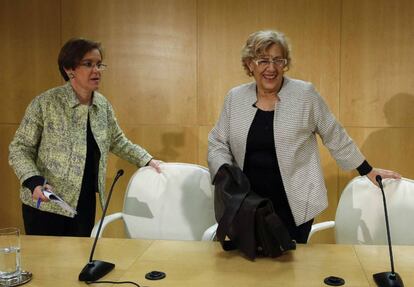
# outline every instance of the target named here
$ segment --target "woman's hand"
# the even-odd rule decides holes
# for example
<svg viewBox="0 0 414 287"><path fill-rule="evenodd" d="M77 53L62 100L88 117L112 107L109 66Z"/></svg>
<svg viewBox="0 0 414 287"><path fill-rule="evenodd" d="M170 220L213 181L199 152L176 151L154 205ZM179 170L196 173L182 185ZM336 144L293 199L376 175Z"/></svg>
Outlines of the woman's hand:
<svg viewBox="0 0 414 287"><path fill-rule="evenodd" d="M376 180L376 176L379 175L380 175L382 179L388 178L397 179L401 179L401 175L393 171L376 168L373 168L367 175L367 176L374 184L378 186L378 184Z"/></svg>
<svg viewBox="0 0 414 287"><path fill-rule="evenodd" d="M53 189L51 185L46 184L45 186L38 185L34 190L32 196L33 200L37 200L36 201L39 199L43 202L47 202L50 200L44 195L42 190L44 189L48 190L52 190Z"/></svg>
<svg viewBox="0 0 414 287"><path fill-rule="evenodd" d="M161 172L160 164L162 163L162 161L154 159L151 159L148 164L148 166L150 166L155 169L158 173L162 173Z"/></svg>

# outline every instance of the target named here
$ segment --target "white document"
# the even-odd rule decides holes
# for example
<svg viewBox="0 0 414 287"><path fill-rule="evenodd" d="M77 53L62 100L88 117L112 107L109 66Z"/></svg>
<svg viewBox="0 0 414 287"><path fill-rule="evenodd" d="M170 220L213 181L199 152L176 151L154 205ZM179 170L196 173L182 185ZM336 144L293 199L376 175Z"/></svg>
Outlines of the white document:
<svg viewBox="0 0 414 287"><path fill-rule="evenodd" d="M57 204L65 210L73 214L77 214L76 210L74 209L61 198L59 196L52 192L48 190L43 190L43 194L52 202L53 202Z"/></svg>

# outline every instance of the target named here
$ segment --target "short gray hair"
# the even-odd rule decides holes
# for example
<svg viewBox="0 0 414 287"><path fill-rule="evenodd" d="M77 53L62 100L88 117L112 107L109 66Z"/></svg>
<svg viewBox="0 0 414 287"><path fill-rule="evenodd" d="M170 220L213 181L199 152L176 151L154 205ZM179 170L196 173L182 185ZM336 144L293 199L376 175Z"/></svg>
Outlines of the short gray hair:
<svg viewBox="0 0 414 287"><path fill-rule="evenodd" d="M283 56L287 59L287 64L286 66L289 70L291 62L290 51L290 46L287 39L284 34L278 31L272 30L266 30L262 31L258 31L250 34L241 52L241 57L242 65L246 72L248 76L252 76L252 73L248 67L247 62L251 60L264 53L271 45L276 44L282 48L283 52Z"/></svg>

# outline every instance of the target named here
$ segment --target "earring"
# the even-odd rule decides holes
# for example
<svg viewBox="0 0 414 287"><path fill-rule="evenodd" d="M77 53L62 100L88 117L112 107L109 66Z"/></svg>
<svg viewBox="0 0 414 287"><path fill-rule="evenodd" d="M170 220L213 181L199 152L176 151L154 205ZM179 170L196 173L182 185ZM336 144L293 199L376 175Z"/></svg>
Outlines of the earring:
<svg viewBox="0 0 414 287"><path fill-rule="evenodd" d="M75 77L73 73L69 73L68 75L70 79L73 79Z"/></svg>

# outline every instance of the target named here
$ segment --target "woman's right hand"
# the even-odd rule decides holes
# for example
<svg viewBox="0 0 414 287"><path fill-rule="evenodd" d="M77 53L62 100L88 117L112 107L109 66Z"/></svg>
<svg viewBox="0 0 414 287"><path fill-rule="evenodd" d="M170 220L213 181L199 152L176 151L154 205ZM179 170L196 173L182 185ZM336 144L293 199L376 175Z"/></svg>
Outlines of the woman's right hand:
<svg viewBox="0 0 414 287"><path fill-rule="evenodd" d="M47 184L46 183L45 187L44 187L40 185L36 186L36 187L33 192L33 196L32 194L33 199L37 201L39 199L43 202L48 202L49 200L43 193L43 188L45 188L47 190L52 190L52 186L51 186Z"/></svg>
<svg viewBox="0 0 414 287"><path fill-rule="evenodd" d="M148 164L148 166L150 166L155 169L158 173L162 173L160 166L161 163L163 163L162 161L154 159L151 159Z"/></svg>

